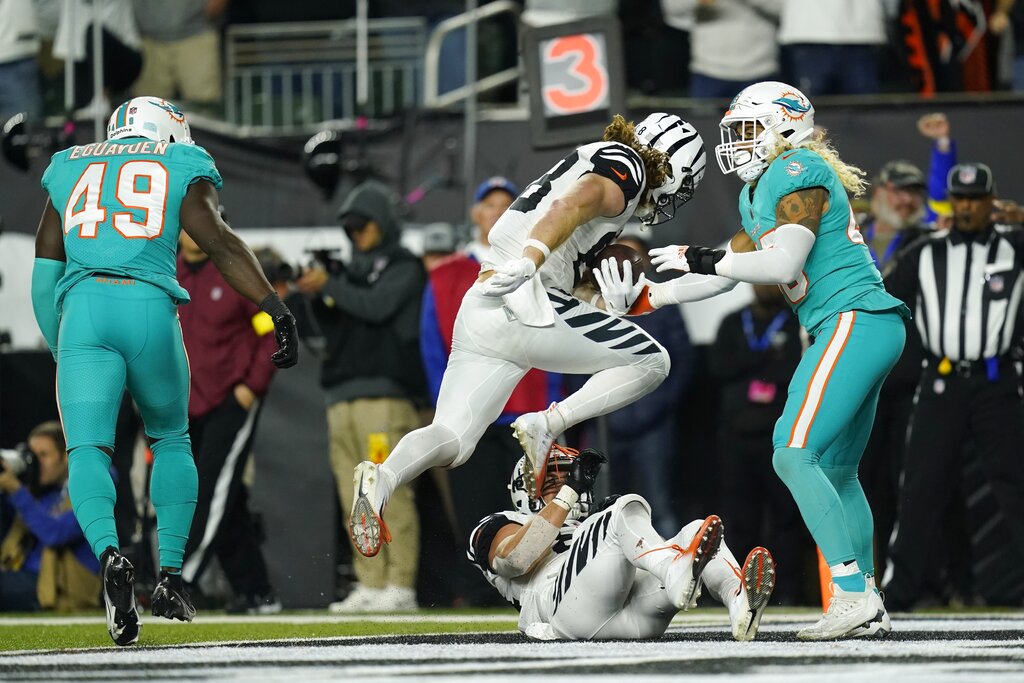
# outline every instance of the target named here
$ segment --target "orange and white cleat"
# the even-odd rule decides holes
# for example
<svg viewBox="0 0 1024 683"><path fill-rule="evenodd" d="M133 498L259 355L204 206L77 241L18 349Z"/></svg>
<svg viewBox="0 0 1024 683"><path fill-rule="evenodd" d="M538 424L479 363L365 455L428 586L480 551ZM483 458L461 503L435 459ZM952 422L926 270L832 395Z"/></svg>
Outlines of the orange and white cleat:
<svg viewBox="0 0 1024 683"><path fill-rule="evenodd" d="M736 641L752 641L756 636L761 618L768 604L774 589L776 579L775 564L769 551L762 547L755 547L748 555L740 572L740 590L732 604L728 605L733 636Z"/></svg>
<svg viewBox="0 0 1024 683"><path fill-rule="evenodd" d="M700 577L708 563L718 552L724 536L724 526L722 520L716 515L711 515L705 519L702 525L686 548L675 547L678 553L669 567L664 582L669 598L676 607L684 611L688 609L699 586Z"/></svg>
<svg viewBox="0 0 1024 683"><path fill-rule="evenodd" d="M369 461L363 461L354 469L354 498L349 527L354 546L359 553L367 557L372 557L378 554L383 544L391 542L391 535L373 501L378 499L377 488L380 483L380 475L377 465Z"/></svg>
<svg viewBox="0 0 1024 683"><path fill-rule="evenodd" d="M556 438L549 430L547 419L544 412L524 413L512 423L512 429L526 456L523 471L528 494L532 497L536 497L545 479L550 452Z"/></svg>

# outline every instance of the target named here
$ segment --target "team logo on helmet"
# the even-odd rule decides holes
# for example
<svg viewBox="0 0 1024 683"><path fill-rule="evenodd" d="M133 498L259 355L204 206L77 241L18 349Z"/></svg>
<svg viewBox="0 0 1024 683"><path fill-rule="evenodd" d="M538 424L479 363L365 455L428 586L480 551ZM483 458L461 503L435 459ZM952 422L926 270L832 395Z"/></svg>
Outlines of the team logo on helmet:
<svg viewBox="0 0 1024 683"><path fill-rule="evenodd" d="M790 120L795 121L801 121L810 110L810 104L798 93L789 91L782 94L782 96L773 100L773 104L778 104L782 109L783 114Z"/></svg>
<svg viewBox="0 0 1024 683"><path fill-rule="evenodd" d="M185 121L184 113L175 105L164 100L160 100L152 103L156 106L168 112L171 118L180 123Z"/></svg>

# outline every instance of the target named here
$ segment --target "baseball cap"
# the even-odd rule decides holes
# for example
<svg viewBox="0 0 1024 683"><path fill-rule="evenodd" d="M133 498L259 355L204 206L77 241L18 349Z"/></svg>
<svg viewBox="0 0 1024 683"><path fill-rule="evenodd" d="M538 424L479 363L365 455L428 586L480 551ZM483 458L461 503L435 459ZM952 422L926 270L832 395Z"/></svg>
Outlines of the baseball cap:
<svg viewBox="0 0 1024 683"><path fill-rule="evenodd" d="M926 187L927 183L923 172L914 164L905 160L893 160L883 165L879 172L876 184L881 185L891 183L897 188Z"/></svg>
<svg viewBox="0 0 1024 683"><path fill-rule="evenodd" d="M988 166L982 163L970 162L955 165L951 168L947 177L947 193L952 196L973 197L984 197L994 194L994 185L992 171Z"/></svg>
<svg viewBox="0 0 1024 683"><path fill-rule="evenodd" d="M444 254L454 252L456 247L456 238L454 229L451 224L444 222L436 222L425 225L423 229L423 252L426 254Z"/></svg>
<svg viewBox="0 0 1024 683"><path fill-rule="evenodd" d="M477 188L475 194L475 202L480 202L491 192L495 190L502 190L508 193L514 198L518 196L520 192L519 187L506 177L500 176L494 176L482 182Z"/></svg>

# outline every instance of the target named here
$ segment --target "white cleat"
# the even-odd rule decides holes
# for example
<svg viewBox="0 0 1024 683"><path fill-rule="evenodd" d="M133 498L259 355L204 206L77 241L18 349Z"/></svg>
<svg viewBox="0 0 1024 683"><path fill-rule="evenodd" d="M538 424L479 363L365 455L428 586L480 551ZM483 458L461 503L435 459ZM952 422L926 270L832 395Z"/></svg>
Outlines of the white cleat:
<svg viewBox="0 0 1024 683"><path fill-rule="evenodd" d="M879 633L885 612L880 596L870 589L860 592L847 592L832 584L833 595L828 609L814 625L798 631L797 638L801 640L816 641L868 637Z"/></svg>
<svg viewBox="0 0 1024 683"><path fill-rule="evenodd" d="M708 562L717 554L724 535L724 525L717 515L707 517L687 548L679 550L677 556L672 560L666 575L664 582L670 600L677 608L685 611L689 609L699 586L700 577Z"/></svg>
<svg viewBox="0 0 1024 683"><path fill-rule="evenodd" d="M767 607L775 585L775 564L768 550L762 547L756 547L747 556L740 574L741 583L740 590L730 608L730 618L733 636L736 641L752 641L756 636L761 618Z"/></svg>
<svg viewBox="0 0 1024 683"><path fill-rule="evenodd" d="M879 639L887 637L892 632L892 626L890 617L884 606L884 596L876 589L876 585L874 577L869 577L866 582L868 591L873 594L871 595L877 609L881 610L882 615L881 620L872 622L868 625L864 627L855 629L847 636L850 638L874 638Z"/></svg>
<svg viewBox="0 0 1024 683"><path fill-rule="evenodd" d="M512 429L525 454L524 474L527 481L528 492L532 495L536 495L545 477L549 454L556 437L549 430L547 419L544 412L524 413L512 423Z"/></svg>
<svg viewBox="0 0 1024 683"><path fill-rule="evenodd" d="M369 461L363 461L354 469L354 495L350 521L350 534L354 545L358 552L367 557L372 557L378 554L383 543L388 543L392 540L390 533L373 502L379 499L378 490L381 476L377 465Z"/></svg>

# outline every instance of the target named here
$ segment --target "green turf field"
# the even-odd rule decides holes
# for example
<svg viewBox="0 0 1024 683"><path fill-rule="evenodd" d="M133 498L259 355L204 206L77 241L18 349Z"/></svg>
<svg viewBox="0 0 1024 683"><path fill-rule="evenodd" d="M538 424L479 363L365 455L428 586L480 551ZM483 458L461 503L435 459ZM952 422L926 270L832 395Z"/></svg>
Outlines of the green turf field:
<svg viewBox="0 0 1024 683"><path fill-rule="evenodd" d="M145 618L137 646L157 646L220 641L250 641L292 638L328 638L344 636L403 635L431 633L500 632L515 631L515 622L508 620L459 622L440 619L422 622L361 621L306 623L284 623L254 618L252 622L212 623L199 622L188 624ZM105 647L115 647L106 631L105 624L100 616L94 623L46 624L0 625L0 651Z"/></svg>

